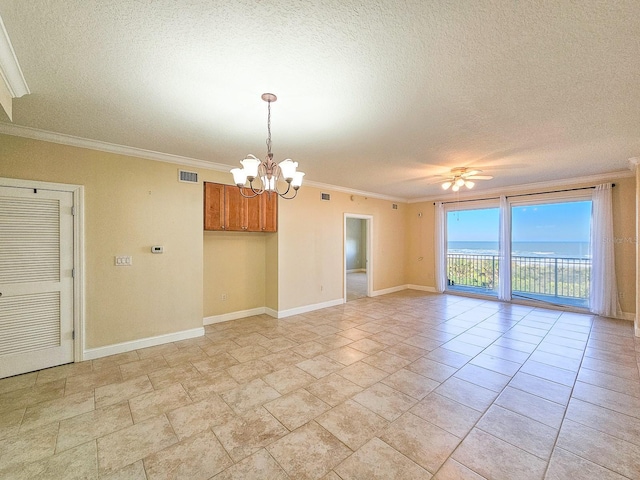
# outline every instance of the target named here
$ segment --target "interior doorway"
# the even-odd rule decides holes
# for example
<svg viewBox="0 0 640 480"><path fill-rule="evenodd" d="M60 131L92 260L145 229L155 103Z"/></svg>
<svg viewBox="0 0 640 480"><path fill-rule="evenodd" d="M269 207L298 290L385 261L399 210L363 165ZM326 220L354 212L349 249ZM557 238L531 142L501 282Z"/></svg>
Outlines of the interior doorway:
<svg viewBox="0 0 640 480"><path fill-rule="evenodd" d="M11 179L0 179L0 243L3 247L0 251L0 378L81 360L82 279L82 221L76 213L82 205L82 187Z"/></svg>
<svg viewBox="0 0 640 480"><path fill-rule="evenodd" d="M370 296L372 292L372 261L371 234L373 217L369 215L345 214L344 235L344 301L346 302Z"/></svg>

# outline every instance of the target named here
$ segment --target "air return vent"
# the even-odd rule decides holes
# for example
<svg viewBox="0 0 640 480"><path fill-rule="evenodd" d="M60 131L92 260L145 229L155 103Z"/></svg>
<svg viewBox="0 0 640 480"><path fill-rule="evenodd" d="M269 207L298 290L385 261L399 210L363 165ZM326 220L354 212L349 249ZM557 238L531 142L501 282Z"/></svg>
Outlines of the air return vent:
<svg viewBox="0 0 640 480"><path fill-rule="evenodd" d="M321 200L328 201L330 200L330 194L328 193L321 193Z"/></svg>
<svg viewBox="0 0 640 480"><path fill-rule="evenodd" d="M181 182L190 183L198 183L198 174L197 172L193 172L182 170L178 170L179 175L177 179Z"/></svg>

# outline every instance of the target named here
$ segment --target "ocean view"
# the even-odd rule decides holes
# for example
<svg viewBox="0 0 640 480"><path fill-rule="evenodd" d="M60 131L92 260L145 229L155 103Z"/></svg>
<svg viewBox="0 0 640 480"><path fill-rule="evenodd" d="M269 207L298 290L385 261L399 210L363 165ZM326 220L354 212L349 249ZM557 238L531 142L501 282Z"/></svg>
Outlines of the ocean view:
<svg viewBox="0 0 640 480"><path fill-rule="evenodd" d="M561 258L590 258L589 242L513 242L512 247L512 255L517 256ZM455 254L482 255L499 255L498 242L456 241L451 241L447 243L448 253Z"/></svg>

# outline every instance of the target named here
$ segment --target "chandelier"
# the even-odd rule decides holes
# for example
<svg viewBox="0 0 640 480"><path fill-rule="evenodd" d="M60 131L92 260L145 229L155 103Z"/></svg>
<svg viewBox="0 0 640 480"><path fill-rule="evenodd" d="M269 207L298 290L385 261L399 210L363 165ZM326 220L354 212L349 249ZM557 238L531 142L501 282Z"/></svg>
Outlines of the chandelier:
<svg viewBox="0 0 640 480"><path fill-rule="evenodd" d="M276 94L265 93L260 97L268 103L268 119L267 126L268 136L266 141L267 153L265 159L261 161L250 153L241 163L243 168L235 168L231 170L235 183L240 189L240 194L248 199L264 193L275 193L285 199L291 199L295 197L302 183L304 173L297 171L298 163L288 158L277 164L273 161L273 155L271 151L271 103L277 100ZM288 186L284 192L279 191L279 182L282 178ZM251 193L245 194L247 179ZM287 196L292 188L294 195Z"/></svg>

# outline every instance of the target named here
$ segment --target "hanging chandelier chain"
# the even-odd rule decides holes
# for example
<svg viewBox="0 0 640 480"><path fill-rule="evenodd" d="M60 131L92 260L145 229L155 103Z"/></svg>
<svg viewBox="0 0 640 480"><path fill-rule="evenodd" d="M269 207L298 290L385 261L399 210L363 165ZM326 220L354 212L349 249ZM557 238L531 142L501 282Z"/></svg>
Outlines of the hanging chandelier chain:
<svg viewBox="0 0 640 480"><path fill-rule="evenodd" d="M271 154L271 144L272 146L271 137L271 101L268 101L268 137L266 143L268 150L268 154Z"/></svg>

